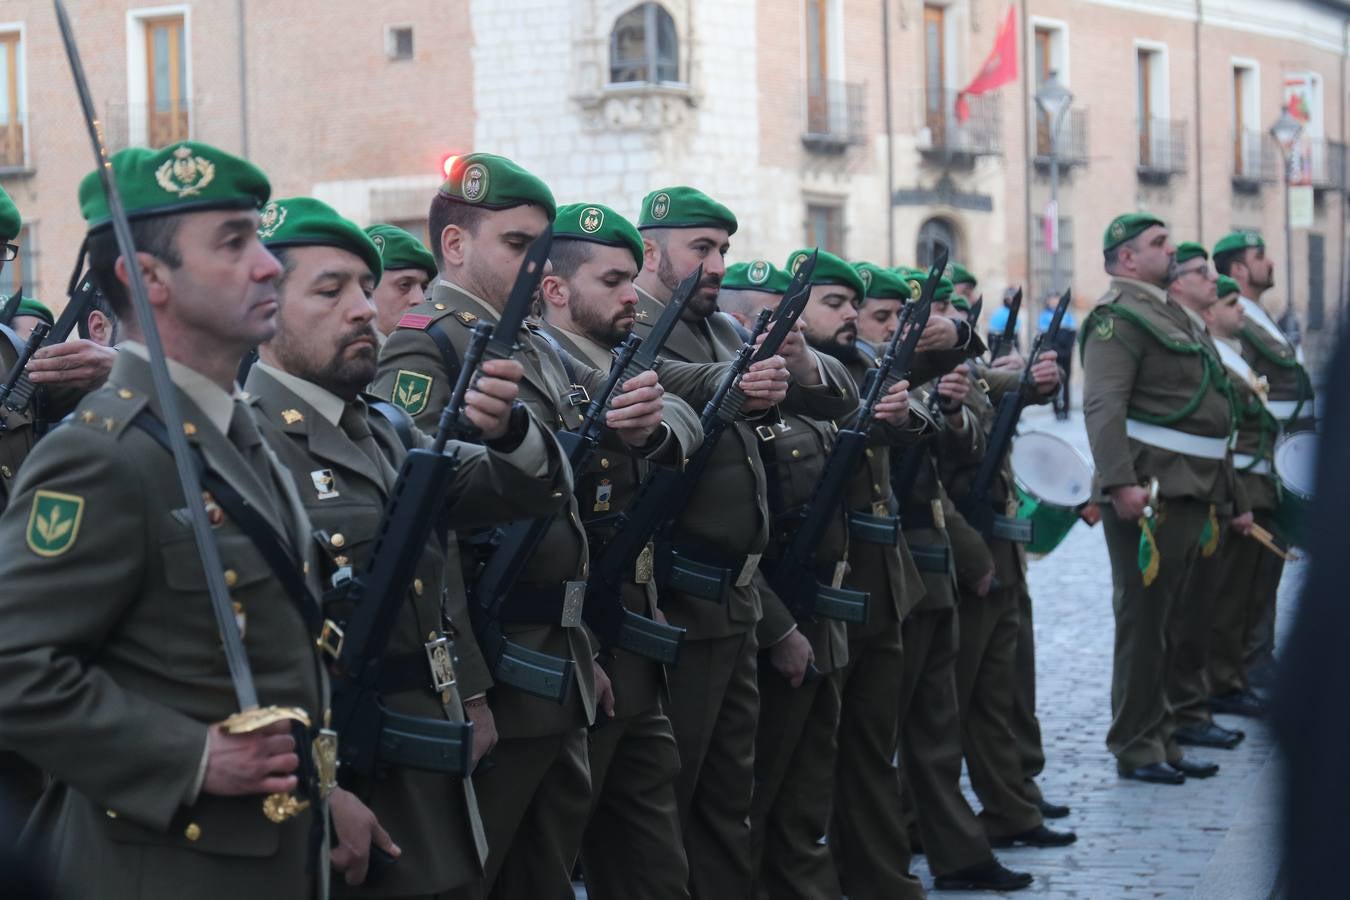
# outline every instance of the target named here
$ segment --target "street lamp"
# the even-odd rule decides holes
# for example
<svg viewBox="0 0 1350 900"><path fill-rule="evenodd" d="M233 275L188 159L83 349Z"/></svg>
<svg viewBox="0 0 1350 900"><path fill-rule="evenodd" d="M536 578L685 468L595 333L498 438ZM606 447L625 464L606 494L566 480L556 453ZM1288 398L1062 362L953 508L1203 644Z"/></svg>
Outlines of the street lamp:
<svg viewBox="0 0 1350 900"><path fill-rule="evenodd" d="M1293 310L1294 294L1292 270L1291 185L1291 166L1295 144L1302 134L1303 126L1299 120L1290 114L1288 106L1283 106L1279 116L1271 126L1270 133L1280 148L1284 166L1284 183L1285 193L1284 216L1284 230L1285 242L1287 309Z"/></svg>
<svg viewBox="0 0 1350 900"><path fill-rule="evenodd" d="M1059 135L1062 124L1073 100L1073 95L1058 78L1057 70L1051 70L1034 95L1037 106L1048 121L1050 142L1049 151L1050 177L1050 225L1054 239L1051 248L1050 294L1056 296L1060 292L1059 281L1059 226L1058 203L1059 171ZM1028 316L1028 333L1032 334L1030 324L1035 321L1034 314Z"/></svg>

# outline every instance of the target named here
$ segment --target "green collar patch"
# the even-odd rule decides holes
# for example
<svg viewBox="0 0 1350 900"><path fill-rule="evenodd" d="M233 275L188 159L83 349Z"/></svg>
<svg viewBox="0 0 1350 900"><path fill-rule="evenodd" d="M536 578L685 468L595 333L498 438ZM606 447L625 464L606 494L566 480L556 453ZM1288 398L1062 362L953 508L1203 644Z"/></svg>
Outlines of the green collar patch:
<svg viewBox="0 0 1350 900"><path fill-rule="evenodd" d="M398 370L391 401L409 414L415 416L423 411L427 405L433 378L422 373L406 370Z"/></svg>
<svg viewBox="0 0 1350 900"><path fill-rule="evenodd" d="M62 555L74 545L81 523L85 500L79 496L42 490L37 490L33 499L26 536L29 548L38 556L51 558Z"/></svg>

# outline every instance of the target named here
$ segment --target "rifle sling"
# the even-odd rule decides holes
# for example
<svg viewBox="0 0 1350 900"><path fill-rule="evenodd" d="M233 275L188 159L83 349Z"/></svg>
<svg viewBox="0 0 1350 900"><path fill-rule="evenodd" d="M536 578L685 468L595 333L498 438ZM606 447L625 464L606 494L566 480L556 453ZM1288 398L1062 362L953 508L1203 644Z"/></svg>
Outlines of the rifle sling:
<svg viewBox="0 0 1350 900"><path fill-rule="evenodd" d="M322 627L320 604L309 590L301 570L283 539L257 509L232 486L208 466L199 448L193 446L193 461L204 489L211 493L220 507L248 538L266 562L313 637L317 637ZM133 419L131 424L146 433L167 452L171 453L167 429L161 421L146 409L142 409Z"/></svg>

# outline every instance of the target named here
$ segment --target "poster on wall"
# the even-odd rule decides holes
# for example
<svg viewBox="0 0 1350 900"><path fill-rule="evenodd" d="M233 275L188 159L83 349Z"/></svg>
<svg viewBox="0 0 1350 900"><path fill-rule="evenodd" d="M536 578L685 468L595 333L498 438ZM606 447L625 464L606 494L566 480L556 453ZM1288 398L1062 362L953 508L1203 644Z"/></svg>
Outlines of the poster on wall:
<svg viewBox="0 0 1350 900"><path fill-rule="evenodd" d="M1289 183L1293 185L1312 185L1318 169L1325 166L1326 160L1318 158L1320 152L1325 152L1319 139L1323 131L1320 75L1310 72L1285 72L1283 80L1282 104L1302 126L1302 131L1291 149Z"/></svg>

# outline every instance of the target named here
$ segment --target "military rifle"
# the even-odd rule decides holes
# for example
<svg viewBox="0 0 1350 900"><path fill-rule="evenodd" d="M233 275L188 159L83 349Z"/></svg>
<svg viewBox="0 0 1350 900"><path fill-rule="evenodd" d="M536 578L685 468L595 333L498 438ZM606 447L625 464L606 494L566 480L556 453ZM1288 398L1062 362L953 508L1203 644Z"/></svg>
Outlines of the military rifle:
<svg viewBox="0 0 1350 900"><path fill-rule="evenodd" d="M867 622L867 593L840 588L827 576L828 585L820 583L815 554L834 516L838 515L850 481L862 460L875 413L893 371L907 373L929 317L934 294L947 261L946 249L940 249L917 301L906 307L905 321L898 324L875 368L869 370L858 412L847 426L839 430L812 498L803 510L786 550L779 559L761 564L772 587L797 619L812 614L859 624Z"/></svg>
<svg viewBox="0 0 1350 900"><path fill-rule="evenodd" d="M599 586L620 584L632 572L655 534L682 513L727 428L738 416L745 400L737 385L742 375L756 362L774 355L791 331L809 299L811 274L817 257L813 252L798 269L777 308L762 310L751 333L724 374L701 416L704 439L682 470L654 469L645 478L629 508L616 517L615 533L592 566L591 581ZM763 334L764 340L756 350L756 343Z"/></svg>
<svg viewBox="0 0 1350 900"><path fill-rule="evenodd" d="M88 278L82 280L53 326L45 326L49 331L34 350L66 341L81 319L88 313L96 291L92 281ZM8 412L21 412L28 409L33 402L38 387L33 384L24 368L11 371L5 383L0 386L0 402Z"/></svg>
<svg viewBox="0 0 1350 900"><path fill-rule="evenodd" d="M8 402L15 387L24 377L24 370L37 350L43 345L52 327L44 322L39 322L33 329L18 358L6 377L4 384L0 384L0 403L12 412L24 408L12 409ZM4 414L0 412L0 431L5 427Z"/></svg>
<svg viewBox="0 0 1350 900"><path fill-rule="evenodd" d="M982 294L971 308L968 317L970 326L973 332L978 333L978 326L982 313L984 301Z"/></svg>
<svg viewBox="0 0 1350 900"><path fill-rule="evenodd" d="M593 572L588 584L583 616L587 624L597 636L603 649L618 648L667 665L676 664L685 629L661 623L626 608L621 601L621 584L602 580ZM680 320L689 300L702 282L703 269L702 264L679 284L638 351L623 368L620 384L659 364L659 354ZM598 547L603 542L595 541L591 546Z"/></svg>
<svg viewBox="0 0 1350 900"><path fill-rule="evenodd" d="M990 357L993 361L1011 352L1016 346L1016 335L1017 321L1022 303L1023 292L1020 286L1016 291L1008 308L1008 316L1005 322L1003 330L996 343L991 348Z"/></svg>
<svg viewBox="0 0 1350 900"><path fill-rule="evenodd" d="M1019 418L1028 401L1028 396L1034 389L1032 371L1043 349L1055 341L1071 299L1071 289L1067 289L1060 298L1048 329L1036 338L1015 390L1006 391L1000 399L988 440L986 450L967 493L956 504L968 522L988 539L993 537L995 511L990 496L995 477L1001 470L1012 441Z"/></svg>
<svg viewBox="0 0 1350 900"><path fill-rule="evenodd" d="M353 611L344 628L328 621L320 644L334 653L332 706L334 726L342 737L339 754L342 771L371 777L383 766L398 766L462 777L470 771L472 748L472 723L410 716L388 710L379 691L382 659L395 624L408 597L418 563L444 511L445 498L460 464L457 448L447 455L445 445L463 409L465 393L471 384L493 330L488 323L477 324L450 399L442 415L432 449L410 448L403 460L362 572L355 576L340 568L333 589L324 601L348 603ZM448 643L443 638L428 644L428 687L440 691L450 688Z"/></svg>

